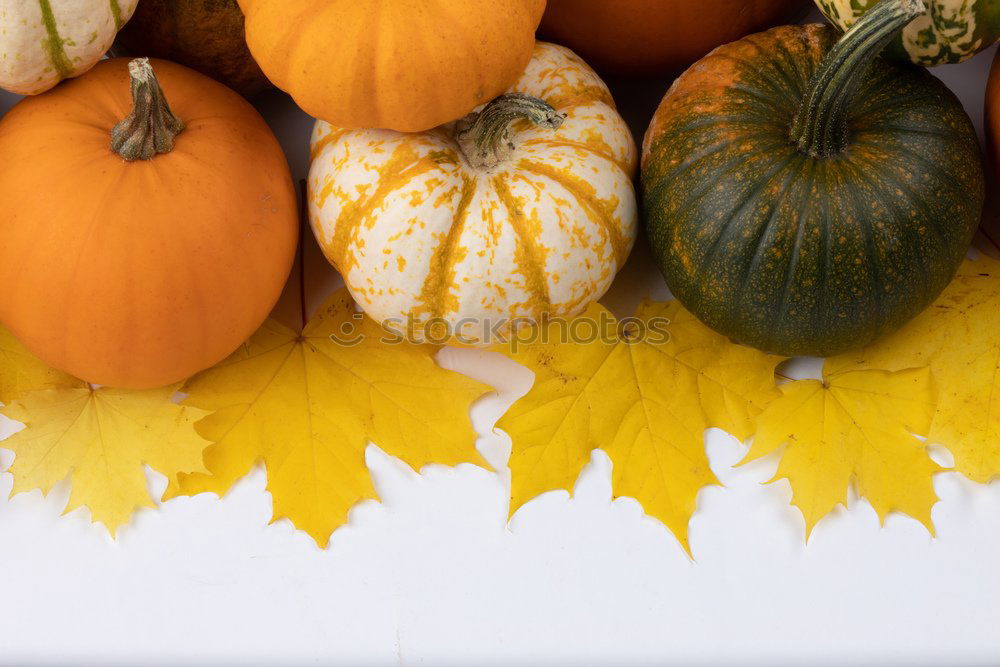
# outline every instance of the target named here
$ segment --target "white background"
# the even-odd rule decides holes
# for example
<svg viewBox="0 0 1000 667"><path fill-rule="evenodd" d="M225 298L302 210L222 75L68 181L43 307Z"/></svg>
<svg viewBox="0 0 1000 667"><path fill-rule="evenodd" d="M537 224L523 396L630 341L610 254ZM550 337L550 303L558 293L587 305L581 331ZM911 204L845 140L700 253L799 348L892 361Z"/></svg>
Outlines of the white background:
<svg viewBox="0 0 1000 667"><path fill-rule="evenodd" d="M630 499L611 500L608 458L596 451L572 495L553 491L525 505L507 525L509 438L491 429L498 416L531 385L531 373L496 355L448 349L441 361L498 388L472 411L481 449L501 475L470 466L429 467L418 474L371 446L366 456L383 502L358 505L325 552L285 521L268 525L272 505L261 469L239 483L223 500L209 494L167 502L157 511L141 511L115 542L81 510L60 517L69 489L61 487L44 499L38 491L0 501L0 663L174 663L509 664L934 663L1000 663L1000 483L982 487L950 473L937 476L936 539L907 516L891 516L883 530L869 505L861 500L821 521L806 547L802 517L790 505L786 482L765 486L777 464L773 458L735 469L746 448L721 432L709 432L706 444L713 469L726 487L703 490L690 530L695 562L689 560L668 531ZM310 122L286 98L272 93L257 102L285 145L297 179L305 176ZM606 301L621 315L646 294L667 295L641 246ZM991 51L964 65L935 70L962 98L979 126ZM669 81L614 85L624 112L641 132ZM151 472L150 489L159 498L166 480ZM324 276L313 250L307 273ZM11 478L0 474L0 497L10 492ZM0 105L5 112L17 99L3 94ZM5 469L13 457L6 450L0 458ZM817 368L805 362L800 374Z"/></svg>

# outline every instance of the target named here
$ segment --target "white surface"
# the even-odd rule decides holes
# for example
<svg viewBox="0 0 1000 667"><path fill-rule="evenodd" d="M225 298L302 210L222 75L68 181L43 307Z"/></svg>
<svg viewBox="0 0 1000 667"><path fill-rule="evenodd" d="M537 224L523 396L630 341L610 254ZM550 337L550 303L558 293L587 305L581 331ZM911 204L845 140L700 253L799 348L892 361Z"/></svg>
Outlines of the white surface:
<svg viewBox="0 0 1000 667"><path fill-rule="evenodd" d="M762 485L774 473L774 458L735 469L746 447L715 430L706 439L712 468L726 486L703 491L690 530L696 563L688 560L670 533L629 498L610 502L609 460L599 451L581 476L573 498L555 491L530 502L506 525L508 479L472 466L427 468L419 475L370 446L367 458L383 502L359 505L323 552L285 521L268 526L271 506L260 469L241 482L222 500L208 494L164 503L160 511L142 511L113 543L102 527L89 525L86 510L60 517L67 489L43 498L37 491L0 502L0 662L11 664L80 662L131 663L213 662L436 665L449 664L829 663L1000 663L1000 576L1000 483L981 487L950 473L937 476L936 540L911 518L892 516L883 530L868 503L858 502L821 522L806 547L800 513L789 507L788 484ZM491 427L504 408L529 388L532 374L501 357L471 351L445 350L443 362L498 387L473 410L480 449L503 471L510 441ZM305 175L309 125L306 118L276 94L260 104L286 146L297 177ZM666 294L641 248L607 301L623 312L646 293ZM979 119L990 52L960 67L938 70ZM629 92L628 115L643 125L667 81L654 93ZM150 487L160 495L166 480L153 473ZM2 474L0 496L10 490L10 475ZM15 101L8 95L0 100L4 111Z"/></svg>

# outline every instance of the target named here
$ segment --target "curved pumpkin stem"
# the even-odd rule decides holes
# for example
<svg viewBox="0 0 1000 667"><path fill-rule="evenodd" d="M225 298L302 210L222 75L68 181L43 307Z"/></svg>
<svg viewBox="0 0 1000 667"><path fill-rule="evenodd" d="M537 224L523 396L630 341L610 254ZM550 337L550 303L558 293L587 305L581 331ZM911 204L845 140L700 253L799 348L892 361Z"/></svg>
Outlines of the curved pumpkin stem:
<svg viewBox="0 0 1000 667"><path fill-rule="evenodd" d="M463 153L470 164L479 169L490 169L505 161L516 147L511 134L512 125L517 121L526 120L541 128L558 129L565 119L565 115L558 113L551 105L536 97L519 93L509 93L496 98L477 113L471 114L456 124L456 138Z"/></svg>
<svg viewBox="0 0 1000 667"><path fill-rule="evenodd" d="M129 62L133 111L113 128L111 135L111 149L127 161L150 160L158 154L170 152L173 148L175 137L186 128L184 123L173 114L150 64L148 58L138 58Z"/></svg>
<svg viewBox="0 0 1000 667"><path fill-rule="evenodd" d="M868 74L872 60L880 54L901 29L926 10L925 0L882 0L864 14L827 54L811 81L805 97L792 126L791 138L802 151L817 157L834 155L847 148L849 139L848 121L851 103L859 87Z"/></svg>

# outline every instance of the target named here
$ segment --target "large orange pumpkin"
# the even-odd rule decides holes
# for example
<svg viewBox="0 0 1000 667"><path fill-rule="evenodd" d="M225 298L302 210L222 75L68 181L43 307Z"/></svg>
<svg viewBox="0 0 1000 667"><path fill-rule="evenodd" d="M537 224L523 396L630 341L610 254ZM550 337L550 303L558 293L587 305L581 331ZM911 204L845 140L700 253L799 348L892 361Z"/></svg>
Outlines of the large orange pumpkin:
<svg viewBox="0 0 1000 667"><path fill-rule="evenodd" d="M809 0L549 0L540 31L543 36L570 47L596 68L631 74L666 73L681 70L716 47L777 24L783 23L805 14Z"/></svg>
<svg viewBox="0 0 1000 667"><path fill-rule="evenodd" d="M982 230L994 245L1000 238L1000 190L997 186L1000 182L1000 52L998 52L993 61L989 76L985 99L985 111L984 126L986 137L986 153L989 184L986 189L986 209L982 226Z"/></svg>
<svg viewBox="0 0 1000 667"><path fill-rule="evenodd" d="M270 80L293 97L307 113L341 128L383 128L407 132L423 131L460 118L505 91L521 74L533 54L534 34L546 4L543 0L238 0L246 16L246 38L252 54Z"/></svg>
<svg viewBox="0 0 1000 667"><path fill-rule="evenodd" d="M297 238L297 202L287 163L275 138L258 113L236 93L201 74L167 61L104 61L87 74L62 85L45 95L22 100L0 123L0 319L30 350L52 365L91 382L127 388L148 388L177 382L225 358L261 324L276 301L293 262Z"/></svg>

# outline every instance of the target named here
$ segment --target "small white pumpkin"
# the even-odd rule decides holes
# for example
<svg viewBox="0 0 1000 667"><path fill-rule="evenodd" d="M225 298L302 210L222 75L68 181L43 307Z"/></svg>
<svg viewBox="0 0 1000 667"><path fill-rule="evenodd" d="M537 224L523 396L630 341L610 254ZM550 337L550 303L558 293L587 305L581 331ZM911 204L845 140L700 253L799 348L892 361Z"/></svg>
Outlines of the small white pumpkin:
<svg viewBox="0 0 1000 667"><path fill-rule="evenodd" d="M91 69L110 48L118 31L133 14L138 0L10 0L0 3L0 88L23 95L35 95L47 91L64 79L81 75Z"/></svg>
<svg viewBox="0 0 1000 667"><path fill-rule="evenodd" d="M475 345L489 342L489 333L509 334L514 324L575 315L604 294L629 254L637 233L637 206L632 180L638 154L630 131L617 112L607 87L584 62L564 47L539 42L529 66L511 91L460 121L422 133L408 134L385 130L345 130L317 121L312 138L312 165L309 180L310 219L317 240L363 310L387 327L416 339L442 340L441 325L446 323L451 342Z"/></svg>

